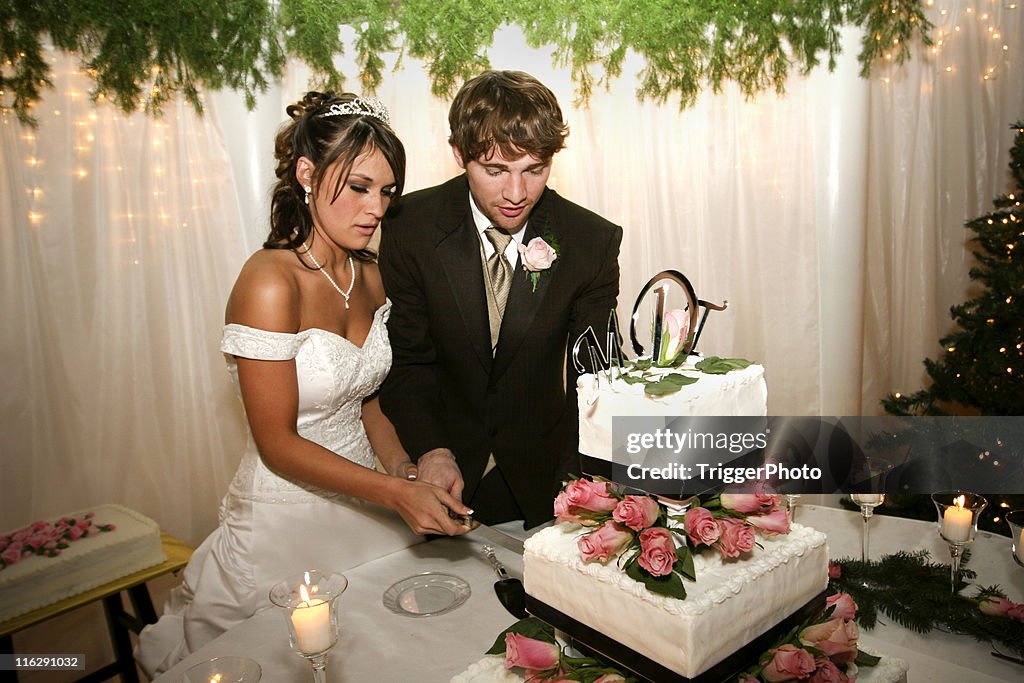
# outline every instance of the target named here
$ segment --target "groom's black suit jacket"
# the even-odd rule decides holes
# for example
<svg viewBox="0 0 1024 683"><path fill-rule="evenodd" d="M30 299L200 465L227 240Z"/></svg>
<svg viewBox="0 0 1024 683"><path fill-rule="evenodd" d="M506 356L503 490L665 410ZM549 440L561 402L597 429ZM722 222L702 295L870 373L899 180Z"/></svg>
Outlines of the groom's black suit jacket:
<svg viewBox="0 0 1024 683"><path fill-rule="evenodd" d="M403 197L391 210L383 223L379 262L386 292L393 303L388 328L393 354L393 367L381 390L381 404L413 459L435 448L448 447L455 455L465 482L464 501L469 501L480 481L489 455L493 453L530 527L552 518L552 500L568 469L578 470L578 434L575 379L571 361L566 365L566 350L590 324L602 339L610 311L616 306L619 272L617 260L622 228L546 189L530 215L523 244L538 236L557 246L558 257L549 269L541 272L535 291L520 262L515 270L496 350L492 358L479 236L472 219L466 175Z"/></svg>

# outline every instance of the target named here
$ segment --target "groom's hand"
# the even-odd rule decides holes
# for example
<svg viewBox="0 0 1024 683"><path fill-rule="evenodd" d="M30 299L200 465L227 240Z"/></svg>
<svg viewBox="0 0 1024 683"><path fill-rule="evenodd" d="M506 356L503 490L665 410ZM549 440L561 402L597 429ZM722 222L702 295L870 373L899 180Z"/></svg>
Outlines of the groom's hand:
<svg viewBox="0 0 1024 683"><path fill-rule="evenodd" d="M452 452L446 448L439 448L427 452L420 457L417 462L418 474L418 480L438 486L448 491L453 497L461 502L461 497L464 486L464 482L459 468Z"/></svg>

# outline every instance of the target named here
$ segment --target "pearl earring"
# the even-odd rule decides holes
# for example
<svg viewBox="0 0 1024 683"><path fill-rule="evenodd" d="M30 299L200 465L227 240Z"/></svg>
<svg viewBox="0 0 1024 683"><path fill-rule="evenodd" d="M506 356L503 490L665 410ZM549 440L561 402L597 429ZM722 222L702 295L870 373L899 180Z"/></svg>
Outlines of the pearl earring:
<svg viewBox="0 0 1024 683"><path fill-rule="evenodd" d="M309 206L312 189L310 185L304 185L303 187L305 194L305 204Z"/></svg>

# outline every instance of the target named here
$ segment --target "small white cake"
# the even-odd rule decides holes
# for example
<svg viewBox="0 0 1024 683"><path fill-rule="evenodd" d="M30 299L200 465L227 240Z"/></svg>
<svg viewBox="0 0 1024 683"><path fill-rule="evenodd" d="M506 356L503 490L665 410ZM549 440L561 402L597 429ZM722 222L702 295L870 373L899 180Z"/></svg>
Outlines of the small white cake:
<svg viewBox="0 0 1024 683"><path fill-rule="evenodd" d="M165 561L158 525L147 517L119 505L103 505L60 517L82 520L91 511L93 525L114 525L114 530L107 532L95 532L71 542L54 557L34 555L25 557L0 569L0 622L112 581L121 577ZM13 530L2 536L11 536Z"/></svg>
<svg viewBox="0 0 1024 683"><path fill-rule="evenodd" d="M613 448L613 417L660 416L739 416L762 417L767 414L767 393L763 366L757 365L719 375L696 371L693 364L700 358L691 357L681 368L653 368L647 371L652 375L665 375L675 373L698 378L697 382L684 386L676 393L658 397L647 395L643 384L631 384L618 377L610 382L604 373L581 375L577 382L579 417L579 451L585 455L611 463Z"/></svg>
<svg viewBox="0 0 1024 683"><path fill-rule="evenodd" d="M825 534L794 523L789 534L757 538L762 547L737 560L727 560L715 551L695 555L696 582L684 581L687 597L683 600L654 594L628 576L613 562L606 565L596 562L584 563L576 541L582 531L577 525L562 523L538 532L524 543L524 583L527 594L669 669L687 677L695 677L785 619L823 591L827 585L828 553Z"/></svg>

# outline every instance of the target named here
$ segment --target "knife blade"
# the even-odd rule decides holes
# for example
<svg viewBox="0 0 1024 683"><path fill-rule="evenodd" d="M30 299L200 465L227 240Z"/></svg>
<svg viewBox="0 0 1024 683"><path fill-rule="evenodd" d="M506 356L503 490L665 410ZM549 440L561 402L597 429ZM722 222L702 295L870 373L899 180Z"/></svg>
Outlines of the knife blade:
<svg viewBox="0 0 1024 683"><path fill-rule="evenodd" d="M469 518L469 525L473 527L471 531L466 534L466 537L488 544L494 545L498 545L519 555L523 555L524 549L523 540L505 533L471 518Z"/></svg>

